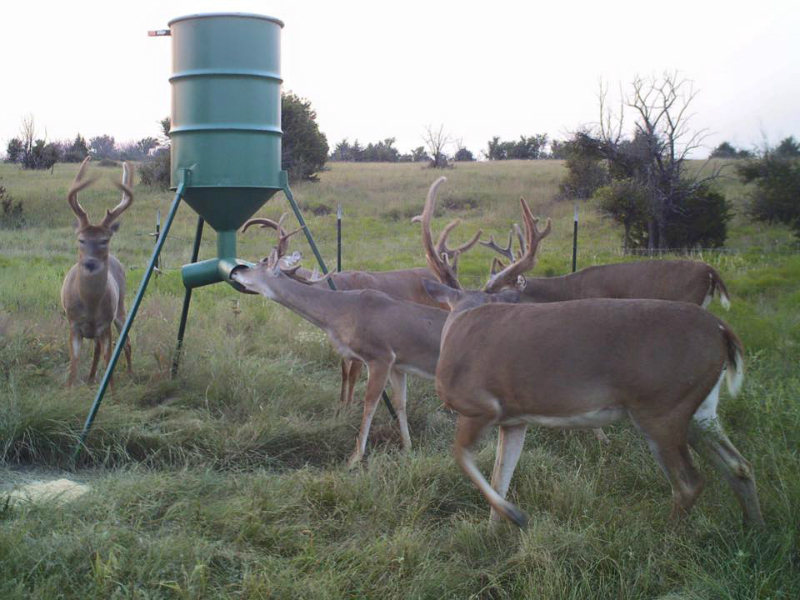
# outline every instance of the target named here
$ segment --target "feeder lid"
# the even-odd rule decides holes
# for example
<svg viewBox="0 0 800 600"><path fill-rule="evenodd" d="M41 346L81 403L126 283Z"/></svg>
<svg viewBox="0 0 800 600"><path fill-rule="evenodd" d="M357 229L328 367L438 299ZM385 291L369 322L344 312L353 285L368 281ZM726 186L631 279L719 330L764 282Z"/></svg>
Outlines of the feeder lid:
<svg viewBox="0 0 800 600"><path fill-rule="evenodd" d="M170 27L175 23L180 21L206 18L229 17L233 17L259 19L270 21L277 24L281 27L284 27L284 22L276 18L269 16L259 14L238 12L220 12L216 13L201 13L181 16L173 19L168 22L168 26Z"/></svg>

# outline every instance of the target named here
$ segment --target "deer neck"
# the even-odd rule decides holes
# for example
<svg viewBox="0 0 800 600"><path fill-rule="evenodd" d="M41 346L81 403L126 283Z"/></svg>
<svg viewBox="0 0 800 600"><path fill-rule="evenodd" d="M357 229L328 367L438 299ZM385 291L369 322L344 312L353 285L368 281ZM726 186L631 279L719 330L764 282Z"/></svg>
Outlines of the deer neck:
<svg viewBox="0 0 800 600"><path fill-rule="evenodd" d="M573 287L575 274L549 278L548 277L536 278L531 278L527 280L525 288L522 293L524 300L531 302L554 302L570 300L574 298Z"/></svg>
<svg viewBox="0 0 800 600"><path fill-rule="evenodd" d="M83 303L88 306L94 306L100 303L107 293L109 274L109 266L108 261L103 262L97 269L90 271L79 261L78 266L77 290L80 298Z"/></svg>
<svg viewBox="0 0 800 600"><path fill-rule="evenodd" d="M283 275L269 279L263 287L268 297L296 313L320 328L327 330L332 321L347 307L349 298L344 296L340 292L336 292L314 285L308 285L295 281L289 277Z"/></svg>

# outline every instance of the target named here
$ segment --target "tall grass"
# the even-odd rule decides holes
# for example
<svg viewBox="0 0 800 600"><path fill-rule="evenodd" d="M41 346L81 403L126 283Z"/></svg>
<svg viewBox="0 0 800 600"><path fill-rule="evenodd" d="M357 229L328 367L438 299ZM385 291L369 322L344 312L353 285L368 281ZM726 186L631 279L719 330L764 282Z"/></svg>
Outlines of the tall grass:
<svg viewBox="0 0 800 600"><path fill-rule="evenodd" d="M745 192L735 181L725 181L725 191L740 209L733 223L727 251L699 255L722 273L734 300L729 314L712 305L742 337L748 350L746 384L740 397L722 399L721 416L736 446L754 464L767 528L762 532L742 532L739 509L725 484L705 468L708 485L686 525L668 523L669 487L636 431L624 423L609 429L611 446L599 446L589 433L531 429L510 496L532 516L529 530L487 529L487 505L450 458L454 416L441 408L430 383L411 378L409 400L413 452L402 454L397 429L381 408L372 431L365 464L351 473L343 469L360 421L360 406L338 408L339 362L318 329L261 297L241 296L226 286L203 287L194 294L181 372L174 381L169 374L183 289L177 268L189 259L196 215L182 206L164 250L164 273L153 279L133 329L134 376L119 373L115 391L106 397L78 468L93 492L67 504L8 505L0 499L0 596L4 598L257 598L264 597L353 598L800 598L800 397L800 257L783 249L792 237L786 229L750 223L741 210ZM0 454L3 469L65 469L95 391L84 383L66 390L67 326L57 299L62 278L76 257L73 218L64 197L76 167L58 165L53 174L22 172L0 164L0 181L24 207L26 228L0 231ZM424 264L418 229L408 221L418 212L435 173L415 165L334 164L317 183L294 188L326 259L335 256L335 206L344 205L344 268L400 268ZM543 247L538 274L565 274L571 263L572 205L555 200L561 162L462 164L447 172L436 229L457 215L464 221L453 237L464 240L479 228L502 237L518 216L518 197L528 198L535 213L554 219L554 232ZM164 214L172 197L140 187L111 248L128 268L128 290L136 288L152 246L156 209ZM586 204L581 207L579 266L622 260L618 233ZM478 286L486 277L492 254L479 247L461 258L464 282ZM119 200L105 178L80 197L91 216ZM240 236L239 256L260 259L274 242L260 231ZM480 444L477 461L484 473L492 469L494 433ZM276 218L288 206L277 196L260 213ZM214 254L214 235L208 232L200 257ZM80 373L85 379L90 352L86 343ZM292 246L311 256L304 242L294 237ZM119 178L118 169L98 169Z"/></svg>

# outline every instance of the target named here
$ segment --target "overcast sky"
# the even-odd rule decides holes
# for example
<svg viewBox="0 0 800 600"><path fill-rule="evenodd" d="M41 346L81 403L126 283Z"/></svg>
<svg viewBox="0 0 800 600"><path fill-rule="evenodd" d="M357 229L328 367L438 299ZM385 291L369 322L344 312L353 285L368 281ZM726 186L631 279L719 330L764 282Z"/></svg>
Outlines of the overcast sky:
<svg viewBox="0 0 800 600"><path fill-rule="evenodd" d="M598 81L608 81L612 90L629 89L634 74L649 75L675 70L696 84L693 126L710 129L709 147L725 139L742 148L760 144L763 134L773 143L789 135L800 137L800 1L639 1L466 2L405 0L400 2L356 1L139 0L135 2L7 0L0 5L0 42L2 50L0 81L0 141L3 151L9 139L17 135L23 115L33 114L39 132L53 139L111 134L120 142L158 134L158 121L169 113L170 38L147 38L147 30L164 28L172 17L201 12L238 11L268 14L285 21L282 40L284 88L310 100L331 146L345 137L365 144L394 136L401 152L421 145L425 127L439 125L477 154L495 134L506 140L541 132L561 139L581 124L596 121Z"/></svg>

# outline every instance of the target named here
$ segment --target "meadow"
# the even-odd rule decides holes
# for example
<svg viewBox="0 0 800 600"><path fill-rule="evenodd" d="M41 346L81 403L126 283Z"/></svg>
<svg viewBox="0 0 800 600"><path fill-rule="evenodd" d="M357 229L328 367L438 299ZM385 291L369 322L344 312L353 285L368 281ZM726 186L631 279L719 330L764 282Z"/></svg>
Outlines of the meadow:
<svg viewBox="0 0 800 600"><path fill-rule="evenodd" d="M625 421L606 429L612 443L599 445L590 432L531 428L508 497L530 515L529 529L488 528L488 506L450 457L455 417L441 406L431 383L409 377L409 421L414 451L402 453L399 433L382 405L377 411L364 464L351 472L344 467L360 423L363 377L352 407L339 408L339 361L321 331L265 298L242 295L222 284L194 291L180 373L172 380L170 369L183 293L179 267L189 260L197 215L182 205L162 255L162 272L152 280L132 332L134 375L118 370L116 390L107 396L74 472L69 459L97 388L86 385L91 346L84 342L78 386L67 388L67 323L58 299L61 281L77 256L72 215L65 198L77 166L58 164L52 172L25 172L0 164L0 184L24 207L22 227L0 229L0 487L0 598L530 598L795 599L800 597L800 257L788 229L751 222L743 211L747 190L733 178L718 183L737 209L725 250L694 254L719 270L732 295L728 313L715 301L709 309L728 321L747 347L746 379L739 397L722 396L720 416L732 441L754 466L766 528L759 532L742 530L740 509L726 483L698 459L707 484L690 518L680 526L669 523L670 489L640 435ZM338 203L344 209L343 262L346 269L387 269L425 265L418 227L409 221L421 209L429 184L441 174L414 164L332 164L317 182L292 186L329 267L336 263L335 211ZM559 275L570 271L573 206L556 198L563 167L559 161L465 163L447 171L434 232L456 215L464 221L451 237L456 244L481 228L502 241L519 214L519 197L527 198L535 215L553 218L553 234L543 243L535 275ZM156 210L165 215L173 195L137 185L135 199L111 248L127 268L129 305L153 246ZM57 474L88 484L92 491L75 500L13 503L5 498L12 480L29 473ZM582 203L578 267L633 259L620 253L620 232ZM108 178L120 178L121 168L91 167L105 176L79 198L94 219L120 199ZM476 287L485 281L493 253L479 246L460 260L461 282ZM239 257L254 260L264 257L275 242L269 233L250 231L239 237ZM487 474L494 462L495 432L479 445L477 464ZM276 219L289 207L279 193L258 214ZM200 259L214 256L214 234L207 229ZM313 265L307 244L296 235L291 242Z"/></svg>

